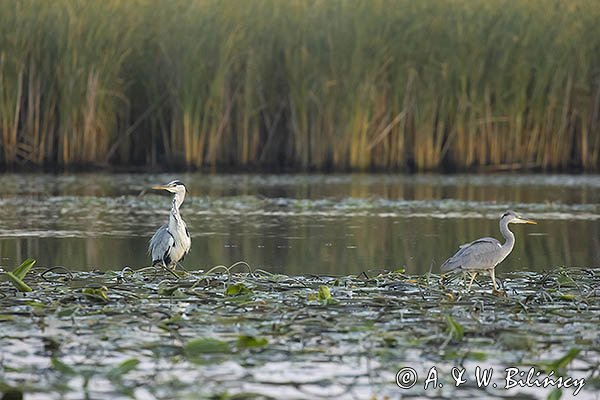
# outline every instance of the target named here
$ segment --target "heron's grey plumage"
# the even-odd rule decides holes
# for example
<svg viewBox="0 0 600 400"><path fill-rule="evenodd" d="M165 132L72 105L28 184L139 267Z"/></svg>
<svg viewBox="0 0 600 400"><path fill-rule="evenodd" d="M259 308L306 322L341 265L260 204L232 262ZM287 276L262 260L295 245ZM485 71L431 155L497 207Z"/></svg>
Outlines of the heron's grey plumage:
<svg viewBox="0 0 600 400"><path fill-rule="evenodd" d="M487 237L479 239L469 243L461 245L456 253L442 264L440 268L441 272L445 273L458 270L464 272L473 273L473 278L478 272L487 271L492 278L494 289L496 288L494 272L494 268L508 256L514 247L515 241L515 236L508 228L508 224L513 223L536 223L533 221L519 216L512 211L507 211L501 218L499 223L501 232L506 241L502 244L494 238Z"/></svg>
<svg viewBox="0 0 600 400"><path fill-rule="evenodd" d="M164 189L174 194L168 222L160 227L152 237L149 244L149 252L152 258L152 264L161 263L170 268L182 260L189 250L191 246L191 239L185 223L180 215L179 208L185 199L186 187L179 181L172 181L166 185L154 187L156 189Z"/></svg>
<svg viewBox="0 0 600 400"><path fill-rule="evenodd" d="M174 242L173 238L168 230L168 224L164 224L157 230L150 240L149 249L152 258L153 264L158 261L168 258L169 251L173 246ZM170 264L170 261L165 263Z"/></svg>

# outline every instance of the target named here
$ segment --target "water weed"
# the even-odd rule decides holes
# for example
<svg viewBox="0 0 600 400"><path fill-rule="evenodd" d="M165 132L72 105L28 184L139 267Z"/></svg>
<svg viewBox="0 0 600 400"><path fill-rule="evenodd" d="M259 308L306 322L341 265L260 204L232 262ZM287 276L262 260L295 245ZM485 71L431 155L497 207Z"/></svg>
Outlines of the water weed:
<svg viewBox="0 0 600 400"><path fill-rule="evenodd" d="M0 282L1 331L0 392L49 397L207 397L223 395L278 398L287 393L302 398L316 390L347 397L415 395L422 397L456 396L468 398L504 395L542 397L573 393L574 387L520 387L514 374L514 388L505 390L498 374L507 368L551 374L554 379L570 377L587 380L581 391L592 394L598 387L594 379L600 354L597 337L599 275L595 269L557 268L542 273L520 272L501 275L508 297L496 297L483 288L466 293L455 283L442 284L439 275L415 276L380 270L353 275L332 277L274 275L263 271L236 272L223 266L210 273L191 272L189 277L177 279L163 270L130 270L99 272L30 271L28 278L35 290L24 295L8 282ZM395 384L396 373L407 365L415 369L422 383L404 391ZM495 370L493 380L499 386L477 387L472 375L477 367ZM424 390L422 382L434 366L444 388ZM453 368L464 368L470 383L456 388L452 383ZM230 287L252 288L252 294L243 300L225 291ZM81 288L107 292L106 299L95 293L82 295ZM566 271L575 284L566 287L561 282ZM179 293L160 291L167 284ZM577 300L563 299L565 294L576 295Z"/></svg>

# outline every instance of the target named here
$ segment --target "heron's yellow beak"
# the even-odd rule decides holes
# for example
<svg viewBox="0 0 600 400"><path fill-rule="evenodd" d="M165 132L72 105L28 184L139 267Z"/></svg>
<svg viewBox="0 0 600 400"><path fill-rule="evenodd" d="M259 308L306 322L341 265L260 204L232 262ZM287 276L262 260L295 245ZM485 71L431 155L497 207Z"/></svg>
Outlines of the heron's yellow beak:
<svg viewBox="0 0 600 400"><path fill-rule="evenodd" d="M168 186L162 185L155 185L157 186L152 186L152 189L157 190L168 190L169 188Z"/></svg>
<svg viewBox="0 0 600 400"><path fill-rule="evenodd" d="M519 218L519 223L528 224L537 224L537 222L533 220L525 218Z"/></svg>

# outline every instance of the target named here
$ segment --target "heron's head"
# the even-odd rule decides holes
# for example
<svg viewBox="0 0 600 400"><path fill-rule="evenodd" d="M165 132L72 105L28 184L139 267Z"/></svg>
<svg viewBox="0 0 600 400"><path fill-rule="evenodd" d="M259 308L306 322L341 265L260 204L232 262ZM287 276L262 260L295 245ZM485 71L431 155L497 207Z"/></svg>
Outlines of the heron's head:
<svg viewBox="0 0 600 400"><path fill-rule="evenodd" d="M519 215L513 211L507 211L502 215L501 220L507 220L507 223L526 224L537 224L537 222L527 218L525 218Z"/></svg>
<svg viewBox="0 0 600 400"><path fill-rule="evenodd" d="M152 189L159 190L165 190L175 194L185 195L187 191L186 187L185 186L182 182L178 180L175 180L170 182L165 185L161 185L153 186Z"/></svg>

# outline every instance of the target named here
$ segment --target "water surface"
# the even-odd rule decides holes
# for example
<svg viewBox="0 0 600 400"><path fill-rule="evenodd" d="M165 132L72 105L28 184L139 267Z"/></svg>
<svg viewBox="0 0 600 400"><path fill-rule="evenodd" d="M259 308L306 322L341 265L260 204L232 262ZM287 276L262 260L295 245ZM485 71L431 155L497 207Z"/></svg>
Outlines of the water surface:
<svg viewBox="0 0 600 400"><path fill-rule="evenodd" d="M254 267L289 274L350 274L372 269L405 267L408 273L421 273L435 269L463 243L486 235L502 239L498 230L498 218L506 209L513 209L539 221L538 225L512 225L518 240L513 252L497 271L541 270L560 265L594 267L600 265L600 175L368 175L258 175L230 174L218 175L196 174L161 175L141 174L77 174L73 175L5 174L0 176L0 265L11 266L28 257L35 257L40 265L59 265L79 270L134 268L148 265L147 243L154 230L168 219L169 197L149 190L150 186L177 178L185 182L190 192L181 210L192 236L192 250L182 264L189 269L203 269L244 260Z"/></svg>

